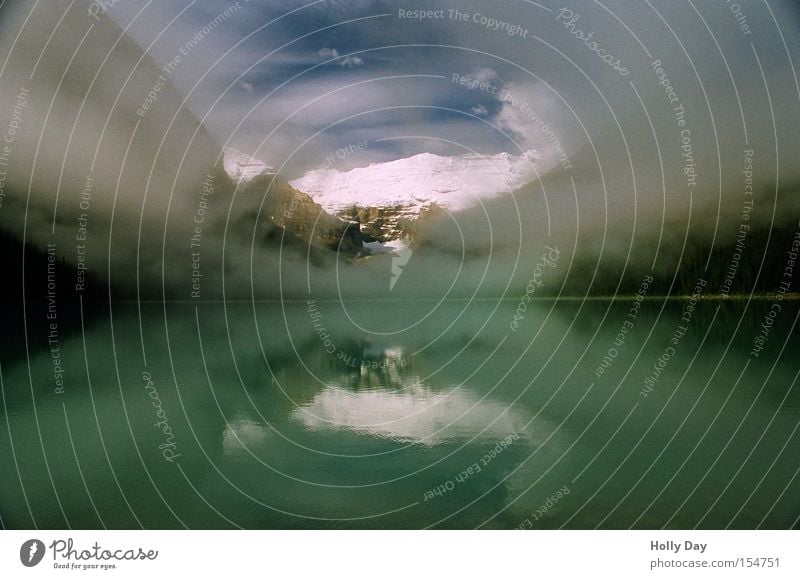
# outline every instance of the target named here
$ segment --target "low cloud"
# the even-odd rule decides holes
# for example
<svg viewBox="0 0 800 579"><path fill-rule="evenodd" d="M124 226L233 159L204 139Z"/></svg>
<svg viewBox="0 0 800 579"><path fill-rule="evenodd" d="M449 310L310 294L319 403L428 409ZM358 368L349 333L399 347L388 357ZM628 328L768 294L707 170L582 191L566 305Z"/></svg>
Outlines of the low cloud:
<svg viewBox="0 0 800 579"><path fill-rule="evenodd" d="M334 59L339 57L338 51L334 48L323 48L318 51L319 56L324 59Z"/></svg>
<svg viewBox="0 0 800 579"><path fill-rule="evenodd" d="M470 112L475 115L477 116L484 117L488 115L488 109L483 105L479 105L471 107Z"/></svg>
<svg viewBox="0 0 800 579"><path fill-rule="evenodd" d="M364 62L361 58L353 56L347 56L342 59L340 63L341 66L349 68L352 68L356 66L360 66L364 64Z"/></svg>

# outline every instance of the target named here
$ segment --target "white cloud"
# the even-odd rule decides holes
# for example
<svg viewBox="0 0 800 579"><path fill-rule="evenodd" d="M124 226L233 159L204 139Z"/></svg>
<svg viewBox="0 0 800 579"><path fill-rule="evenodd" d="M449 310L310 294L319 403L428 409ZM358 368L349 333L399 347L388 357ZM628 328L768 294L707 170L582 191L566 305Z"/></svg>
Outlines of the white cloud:
<svg viewBox="0 0 800 579"><path fill-rule="evenodd" d="M344 57L340 63L341 66L351 68L355 66L359 66L364 64L364 62L361 58L352 56Z"/></svg>
<svg viewBox="0 0 800 579"><path fill-rule="evenodd" d="M559 129L559 124L552 98L542 86L529 83L516 83L505 85L502 98L497 99L503 104L495 119L497 125L502 129L508 132L526 148L534 148L543 152L551 148L545 135L549 135L551 130L557 133ZM566 135L556 134L562 140L566 139Z"/></svg>
<svg viewBox="0 0 800 579"><path fill-rule="evenodd" d="M340 57L338 51L334 48L326 48L319 49L318 54L321 58L327 59Z"/></svg>
<svg viewBox="0 0 800 579"><path fill-rule="evenodd" d="M356 66L360 66L364 64L363 59L355 56L345 56L340 60L338 64L343 67L352 68ZM341 56L336 48L325 47L319 50L318 53L319 57L325 59L337 59Z"/></svg>
<svg viewBox="0 0 800 579"><path fill-rule="evenodd" d="M484 117L488 114L488 109L483 105L482 104L475 106L471 107L470 112L475 115L477 116Z"/></svg>
<svg viewBox="0 0 800 579"><path fill-rule="evenodd" d="M498 75L496 71L490 68L482 68L473 74L472 77L476 80L480 82L486 82L494 80L498 78Z"/></svg>

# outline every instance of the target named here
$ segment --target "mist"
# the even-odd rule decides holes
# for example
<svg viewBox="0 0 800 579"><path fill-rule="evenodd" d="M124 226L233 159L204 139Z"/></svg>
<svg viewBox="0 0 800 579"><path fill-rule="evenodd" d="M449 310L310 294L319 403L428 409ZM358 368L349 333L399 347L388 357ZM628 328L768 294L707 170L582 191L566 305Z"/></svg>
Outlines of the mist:
<svg viewBox="0 0 800 579"><path fill-rule="evenodd" d="M391 22L382 38L370 22L351 26L362 60L327 66L326 78L302 78L266 98L251 78L256 69L266 87L285 81L281 67L252 69L264 57L249 43L226 55L222 72L211 50L233 49L252 18L236 9L199 50L187 55L174 48L215 11L179 20L163 40L142 32L166 7L137 13L133 5L98 10L96 4L79 0L68 11L7 1L0 10L0 129L6 138L0 228L42 250L50 250L77 269L75 279L59 280L81 293L81 271L90 271L110 285L110 298L221 299L285 299L355 297L427 298L519 295L529 283L543 255L558 255L558 261L544 268L540 294L593 293L583 282L587 271L618 287L650 272L668 280L676 276L688 254L710 258L733 244L743 222L755 230L794 230L800 215L797 116L800 94L796 73L800 17L793 2L770 2L770 9L749 14L747 33L723 4L711 6L611 6L636 33L623 39L615 20L588 1L538 12L527 24L525 39L469 21ZM314 167L327 151L363 137L372 145L345 162L352 167L427 150L451 154L538 151L545 157L538 181L457 212L443 212L419 223L418 236L394 286L392 256L359 258L306 245L270 222L271 180L238 185L222 171L223 149L231 145L268 162L290 179ZM278 53L303 70L321 71L319 55L345 57L348 51L326 46L338 38L315 38L318 52ZM397 12L388 3L308 9L323 23L364 13ZM581 30L626 64L627 75L606 65L578 34ZM500 89L497 93L452 83L453 73L484 78ZM492 18L512 23L517 5L501 2ZM386 80L393 72L416 73L442 78ZM402 49L390 47L411 40L422 46ZM464 3L464 11L478 12L480 6ZM299 25L289 18L286 34ZM559 164L556 143L567 162Z"/></svg>

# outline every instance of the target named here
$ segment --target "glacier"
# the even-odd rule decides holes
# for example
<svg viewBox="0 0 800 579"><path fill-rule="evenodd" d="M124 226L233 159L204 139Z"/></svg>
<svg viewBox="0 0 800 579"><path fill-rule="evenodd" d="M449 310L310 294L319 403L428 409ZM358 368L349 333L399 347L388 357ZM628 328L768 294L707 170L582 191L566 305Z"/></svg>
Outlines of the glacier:
<svg viewBox="0 0 800 579"><path fill-rule="evenodd" d="M505 152L488 156L472 154L457 156L442 156L430 153L424 153L383 163L376 163L346 171L329 168L313 170L292 181L291 185L311 196L314 201L330 212L335 213L352 206L373 207L402 207L412 213L419 213L425 206L438 205L455 212L478 204L483 200L511 192L535 180L546 171L536 163L543 158L536 150L528 150L517 156Z"/></svg>

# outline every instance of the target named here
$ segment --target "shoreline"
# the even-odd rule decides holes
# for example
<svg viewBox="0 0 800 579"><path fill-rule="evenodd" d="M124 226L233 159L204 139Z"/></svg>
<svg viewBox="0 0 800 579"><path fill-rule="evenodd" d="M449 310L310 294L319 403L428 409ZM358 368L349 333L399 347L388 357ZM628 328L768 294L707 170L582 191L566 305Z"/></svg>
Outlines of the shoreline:
<svg viewBox="0 0 800 579"><path fill-rule="evenodd" d="M800 301L800 293L786 293L780 298L775 294L755 294L751 296L744 294L729 295L721 294L704 295L699 297L688 295L653 295L638 297L639 301L680 301L694 299L698 301L730 301L734 302L749 301L770 301L780 299L780 301ZM238 304L250 303L307 304L307 298L288 298L286 299L267 299L185 300L137 300L89 301L84 303L99 304L221 304L225 303ZM404 298L356 297L344 300L346 303L359 302L393 302L397 303L426 301L441 302L469 301L482 302L511 301L518 300L518 296L506 297L455 297L444 299L439 298L415 297ZM531 302L574 301L633 301L638 299L636 293L612 296L540 296L531 298ZM335 298L315 298L316 302L337 303L342 300ZM22 305L18 301L8 303L0 303L0 306ZM29 306L40 305L45 303L27 300Z"/></svg>

